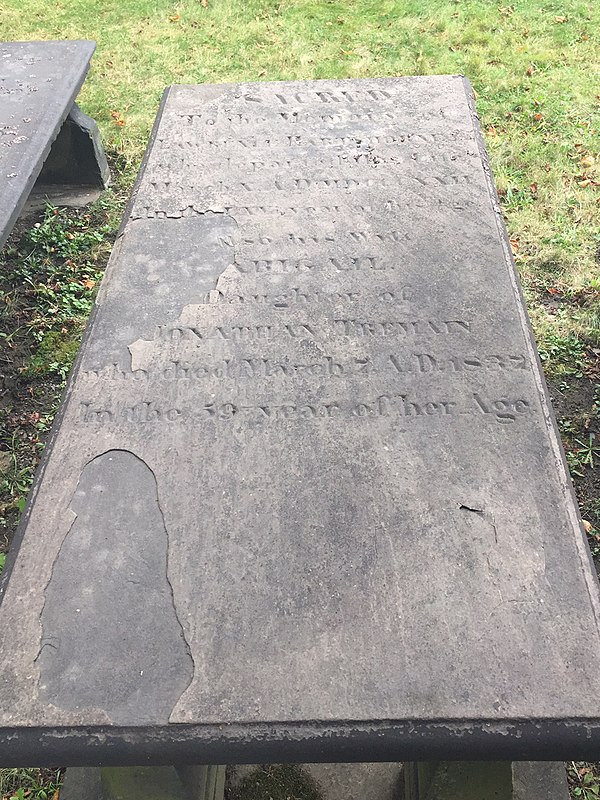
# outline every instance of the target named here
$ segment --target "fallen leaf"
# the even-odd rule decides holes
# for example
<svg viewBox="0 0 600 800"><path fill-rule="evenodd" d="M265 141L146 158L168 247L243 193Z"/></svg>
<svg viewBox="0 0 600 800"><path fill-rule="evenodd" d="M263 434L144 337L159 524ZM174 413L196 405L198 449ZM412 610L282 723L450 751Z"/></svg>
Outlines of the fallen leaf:
<svg viewBox="0 0 600 800"><path fill-rule="evenodd" d="M592 525L589 521L584 519L582 521L585 532L589 534L593 530L593 526Z"/></svg>
<svg viewBox="0 0 600 800"><path fill-rule="evenodd" d="M87 289L91 289L96 285L96 281L89 279L84 279L86 280L82 281L82 285Z"/></svg>
<svg viewBox="0 0 600 800"><path fill-rule="evenodd" d="M534 114L534 120L540 122L538 121L542 121L544 117L543 116L541 113L538 112Z"/></svg>
<svg viewBox="0 0 600 800"><path fill-rule="evenodd" d="M538 191L538 187L537 183L534 183L530 184L530 189L531 193L535 195Z"/></svg>
<svg viewBox="0 0 600 800"><path fill-rule="evenodd" d="M595 160L593 156L589 155L588 155L581 159L580 164L581 166L586 167L590 167L594 166Z"/></svg>
<svg viewBox="0 0 600 800"><path fill-rule="evenodd" d="M495 137L497 136L497 131L495 127L496 126L491 125L486 129L486 133L490 136Z"/></svg>
<svg viewBox="0 0 600 800"><path fill-rule="evenodd" d="M170 22L176 22L181 19L181 15L177 14L176 15L170 16L169 19Z"/></svg>
<svg viewBox="0 0 600 800"><path fill-rule="evenodd" d="M582 180L578 181L578 186L582 188L586 188L593 184L591 180L586 178Z"/></svg>
<svg viewBox="0 0 600 800"><path fill-rule="evenodd" d="M208 8L208 0L200 0L200 3L203 8Z"/></svg>
<svg viewBox="0 0 600 800"><path fill-rule="evenodd" d="M566 23L568 18L565 16L555 16L555 22L559 24Z"/></svg>
<svg viewBox="0 0 600 800"><path fill-rule="evenodd" d="M526 73L528 76L532 76L536 68L535 67L533 64L530 64L527 69L526 72Z"/></svg>

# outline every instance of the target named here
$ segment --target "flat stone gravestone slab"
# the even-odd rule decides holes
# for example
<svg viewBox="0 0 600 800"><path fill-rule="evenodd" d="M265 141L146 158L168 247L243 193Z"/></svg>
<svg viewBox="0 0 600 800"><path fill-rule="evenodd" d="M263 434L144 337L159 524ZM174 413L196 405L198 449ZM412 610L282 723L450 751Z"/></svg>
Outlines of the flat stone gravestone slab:
<svg viewBox="0 0 600 800"><path fill-rule="evenodd" d="M15 552L0 617L0 763L218 763L449 758L562 758L595 753L600 741L597 699L600 695L598 591L518 285L468 85L461 76L377 80L175 87L167 92L125 226L117 244L25 519L23 539Z"/></svg>
<svg viewBox="0 0 600 800"><path fill-rule="evenodd" d="M3 245L33 186L54 141L70 111L88 70L90 60L95 49L95 43L91 41L59 41L37 42L0 42L0 247Z"/></svg>

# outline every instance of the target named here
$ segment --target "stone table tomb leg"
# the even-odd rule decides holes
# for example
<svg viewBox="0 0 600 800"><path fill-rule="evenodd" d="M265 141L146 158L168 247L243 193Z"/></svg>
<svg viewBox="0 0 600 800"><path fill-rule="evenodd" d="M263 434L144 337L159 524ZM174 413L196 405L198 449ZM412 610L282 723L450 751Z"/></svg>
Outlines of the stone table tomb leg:
<svg viewBox="0 0 600 800"><path fill-rule="evenodd" d="M414 762L405 764L405 800L569 800L565 769L563 762L517 762L499 761L495 762Z"/></svg>
<svg viewBox="0 0 600 800"><path fill-rule="evenodd" d="M225 767L218 765L202 765L198 766L174 767L169 766L155 767L118 767L68 768L66 775L64 785L61 791L61 800L224 800Z"/></svg>
<svg viewBox="0 0 600 800"><path fill-rule="evenodd" d="M105 189L109 182L110 174L97 123L87 115L74 103L71 110L51 148L38 179L38 185L62 184L91 187Z"/></svg>

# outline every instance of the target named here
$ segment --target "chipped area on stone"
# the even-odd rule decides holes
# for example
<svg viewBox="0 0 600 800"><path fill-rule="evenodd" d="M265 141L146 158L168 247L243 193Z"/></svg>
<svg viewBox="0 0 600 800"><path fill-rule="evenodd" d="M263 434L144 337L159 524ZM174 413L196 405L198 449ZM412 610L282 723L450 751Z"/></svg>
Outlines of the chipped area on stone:
<svg viewBox="0 0 600 800"><path fill-rule="evenodd" d="M90 41L60 41L34 42L0 42L0 248L3 245L38 176L51 145L70 111L87 72L96 45Z"/></svg>
<svg viewBox="0 0 600 800"><path fill-rule="evenodd" d="M468 87L461 77L180 87L169 90L123 234L117 242L31 509L0 615L0 717L3 726L69 730L110 721L116 730L190 731L199 724L202 741L222 742L224 764L232 731L265 748L280 738L293 748L332 738L411 723L456 755L457 737L469 748L470 724L508 726L516 748L527 721L541 740L555 723L599 719L589 699L600 696L597 582L589 559L520 294Z"/></svg>
<svg viewBox="0 0 600 800"><path fill-rule="evenodd" d="M160 507L155 478L150 469L131 452L112 450L94 458L84 469L71 504L75 517L54 564L42 615L42 645L37 661L40 671L40 697L58 707L80 712L87 708L102 708L111 722L127 724L133 715L142 723L167 722L172 707L192 679L193 665L173 603L173 596L167 573L168 538ZM114 616L116 597L121 611L117 625ZM112 674L110 683L104 679Z"/></svg>

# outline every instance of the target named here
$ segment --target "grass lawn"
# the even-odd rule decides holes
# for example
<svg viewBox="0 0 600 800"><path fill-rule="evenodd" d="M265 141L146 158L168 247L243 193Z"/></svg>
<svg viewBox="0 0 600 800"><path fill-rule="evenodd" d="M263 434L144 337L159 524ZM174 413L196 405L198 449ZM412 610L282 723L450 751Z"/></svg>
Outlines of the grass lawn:
<svg viewBox="0 0 600 800"><path fill-rule="evenodd" d="M575 0L498 0L282 0L276 3L263 0L1 0L0 39L91 38L99 44L79 104L99 122L116 176L115 186L96 207L82 215L49 212L30 233L15 234L0 265L0 335L4 344L0 366L8 393L0 406L0 519L7 541L21 508L64 377L68 369L130 187L135 177L164 86L177 83L329 78L448 73L463 73L471 80L530 313L555 404L571 469L595 554L600 555L600 481L595 466L600 454L596 441L600 421L600 3ZM575 764L571 769L572 795L588 800L597 784L594 769ZM26 796L44 800L34 789Z"/></svg>

